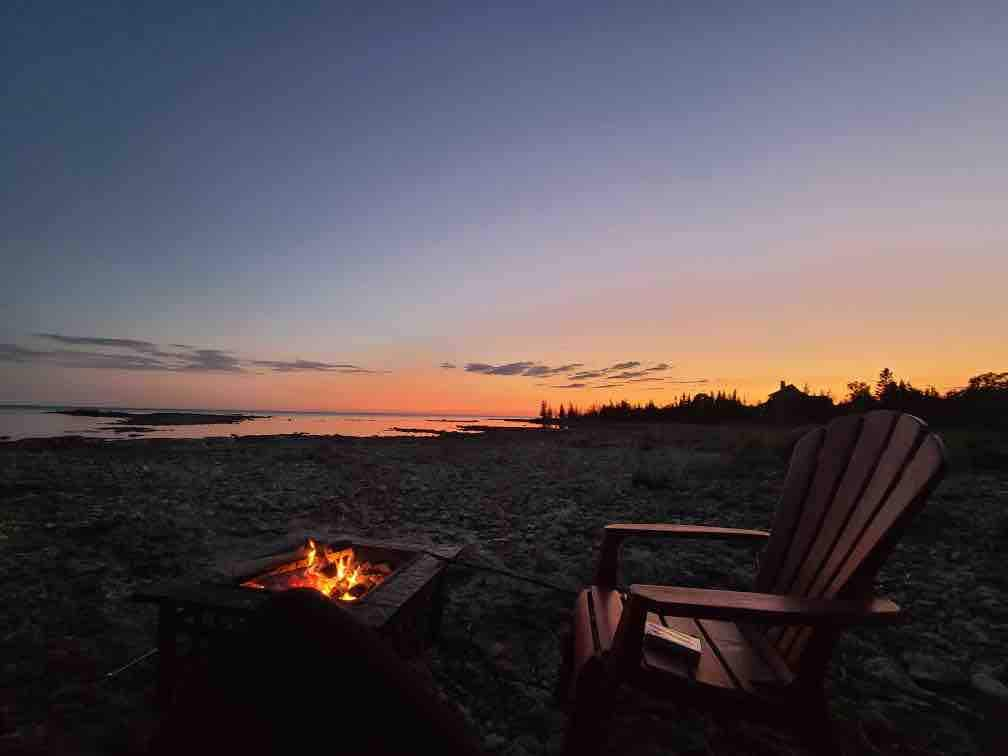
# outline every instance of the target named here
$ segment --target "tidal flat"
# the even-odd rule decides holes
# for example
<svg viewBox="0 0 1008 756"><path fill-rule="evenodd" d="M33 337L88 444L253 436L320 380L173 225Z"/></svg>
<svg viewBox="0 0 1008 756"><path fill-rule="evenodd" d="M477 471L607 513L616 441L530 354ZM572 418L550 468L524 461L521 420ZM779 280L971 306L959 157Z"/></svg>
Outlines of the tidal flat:
<svg viewBox="0 0 1008 756"><path fill-rule="evenodd" d="M591 578L602 525L618 521L665 522L770 529L795 430L667 425L544 430L494 430L481 435L445 434L432 438L272 437L114 440L56 439L0 444L0 582L5 610L0 617L0 751L18 753L143 753L155 725L153 657L106 678L155 646L155 609L128 600L137 588L165 579L201 580L222 554L322 525L372 537L470 545L474 562L526 574L574 591ZM1008 539L1008 459L1003 438L950 431L951 471L881 571L877 590L909 610L909 622L890 629L845 633L833 657L827 698L851 753L968 754L982 750L1008 677L1008 580L1003 561ZM561 635L568 623L573 596L499 575L453 567L440 642L415 663L463 712L489 752L517 756L560 752L565 716L553 698ZM713 719L701 712L626 699L611 728L609 753L801 753L793 739L772 729ZM746 590L754 571L751 551L722 544L639 542L624 549L624 581Z"/></svg>

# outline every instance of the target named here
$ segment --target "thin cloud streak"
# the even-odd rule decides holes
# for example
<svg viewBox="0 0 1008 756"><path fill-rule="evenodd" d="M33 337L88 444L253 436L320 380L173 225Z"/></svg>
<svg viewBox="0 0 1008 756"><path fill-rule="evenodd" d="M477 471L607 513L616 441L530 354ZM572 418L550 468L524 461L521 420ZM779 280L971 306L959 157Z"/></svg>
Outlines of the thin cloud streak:
<svg viewBox="0 0 1008 756"><path fill-rule="evenodd" d="M339 372L343 373L376 372L364 369L356 365L344 363L329 363L303 360L287 361L265 360L253 360L250 364L260 367L266 367L276 372Z"/></svg>
<svg viewBox="0 0 1008 756"><path fill-rule="evenodd" d="M663 361L644 368L639 360L628 360L615 363L600 369L577 370L585 367L584 363L570 363L555 367L535 361L524 360L497 365L489 363L473 362L467 363L464 368L465 372L499 376L516 376L541 378L564 374L570 383L562 385L536 384L553 388L614 388L624 386L628 383L665 381L665 377L655 377L653 373L666 372L674 366ZM591 386L586 382L599 379L609 382L599 386ZM456 366L452 363L441 363L442 368L451 369Z"/></svg>
<svg viewBox="0 0 1008 756"><path fill-rule="evenodd" d="M73 337L55 333L36 333L38 337L71 346L91 346L124 348L142 352L151 352L159 350L157 345L148 341L129 339L98 337Z"/></svg>
<svg viewBox="0 0 1008 756"><path fill-rule="evenodd" d="M637 361L629 361L627 362L619 363L612 366L608 368L606 368L604 372L608 372L621 370L625 370L633 368L639 367L641 363Z"/></svg>
<svg viewBox="0 0 1008 756"><path fill-rule="evenodd" d="M469 372L487 375L506 376L547 377L568 372L582 366L582 363L572 363L556 367L552 367L532 361L519 361L500 365L496 365L485 363L466 363L464 370Z"/></svg>
<svg viewBox="0 0 1008 756"><path fill-rule="evenodd" d="M248 360L237 356L230 350L194 347L181 344L171 344L177 351L162 350L156 343L144 340L103 337L79 337L47 332L34 334L41 340L67 346L99 347L103 349L35 349L11 343L0 344L0 362L17 363L33 362L68 368L83 368L143 371L232 373L260 372L254 368L266 368L272 372L324 372L344 374L376 374L384 371L370 370L351 363L333 363L304 360ZM109 352L104 349L121 350Z"/></svg>
<svg viewBox="0 0 1008 756"><path fill-rule="evenodd" d="M542 377L551 376L569 372L570 370L574 370L582 366L582 363L573 363L553 368L545 365L537 365L530 368L523 373L525 376Z"/></svg>

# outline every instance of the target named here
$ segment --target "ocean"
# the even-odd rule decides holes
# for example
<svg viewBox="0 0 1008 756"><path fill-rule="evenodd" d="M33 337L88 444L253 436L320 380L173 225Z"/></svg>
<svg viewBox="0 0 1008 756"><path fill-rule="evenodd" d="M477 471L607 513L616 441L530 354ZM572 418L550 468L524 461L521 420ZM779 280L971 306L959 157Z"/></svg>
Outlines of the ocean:
<svg viewBox="0 0 1008 756"><path fill-rule="evenodd" d="M140 433L117 429L118 419L85 417L57 414L57 410L72 410L80 406L64 406L0 405L0 441L73 435L108 439L149 438L196 438L303 433L311 435L380 436L422 435L439 431L457 431L464 425L479 425L499 427L537 427L530 423L511 421L504 418L477 414L462 415L385 413L377 412L312 412L154 408L90 407L86 408L142 414L148 412L182 412L208 414L236 414L266 416L231 424L155 426L149 431Z"/></svg>

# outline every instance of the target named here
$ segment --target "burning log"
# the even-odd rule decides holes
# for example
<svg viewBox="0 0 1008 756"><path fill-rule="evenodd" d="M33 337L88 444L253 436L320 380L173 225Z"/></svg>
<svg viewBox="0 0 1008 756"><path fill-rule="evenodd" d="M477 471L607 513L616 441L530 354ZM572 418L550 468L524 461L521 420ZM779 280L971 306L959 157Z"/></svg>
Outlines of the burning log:
<svg viewBox="0 0 1008 756"><path fill-rule="evenodd" d="M296 549L267 556L235 563L231 568L231 574L237 575L256 575L257 579L289 571L306 568L307 564L307 546L303 546Z"/></svg>
<svg viewBox="0 0 1008 756"><path fill-rule="evenodd" d="M275 591L308 586L331 598L343 601L356 601L384 580L393 570L386 562L375 566L368 561L358 562L352 548L334 550L325 543L321 549L310 538L305 546L295 551L267 558L263 565L265 571L242 583L243 587L271 590Z"/></svg>

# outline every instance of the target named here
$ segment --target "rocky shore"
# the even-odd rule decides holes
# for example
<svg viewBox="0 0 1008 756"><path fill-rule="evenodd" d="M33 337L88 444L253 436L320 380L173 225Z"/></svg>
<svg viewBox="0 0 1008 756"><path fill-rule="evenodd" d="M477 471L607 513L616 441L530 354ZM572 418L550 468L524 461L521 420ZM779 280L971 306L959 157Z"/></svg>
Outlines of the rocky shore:
<svg viewBox="0 0 1008 756"><path fill-rule="evenodd" d="M153 727L153 658L106 676L154 647L154 611L128 601L134 589L161 579L203 577L222 552L321 525L372 536L471 545L479 562L538 577L573 591L590 577L601 525L614 521L658 521L769 528L794 432L686 426L488 432L481 435L445 434L432 438L254 437L196 440L153 439L102 441L75 439L0 444L0 586L7 611L0 615L0 751L19 753L141 753ZM1008 541L1008 472L997 454L967 438L949 437L956 459L951 473L880 574L880 591L908 609L911 621L893 629L848 633L835 653L828 686L832 710L851 753L965 754L979 752L1005 702L1008 580L1001 561ZM441 641L421 662L447 696L461 707L489 751L514 756L558 752L565 719L552 697L560 634L569 622L570 595L497 575L454 568ZM676 709L663 711L648 702L616 716L609 753L719 754L800 752L796 744L777 732ZM752 579L752 556L744 549L700 543L665 545L641 542L625 548L626 581L745 589Z"/></svg>

